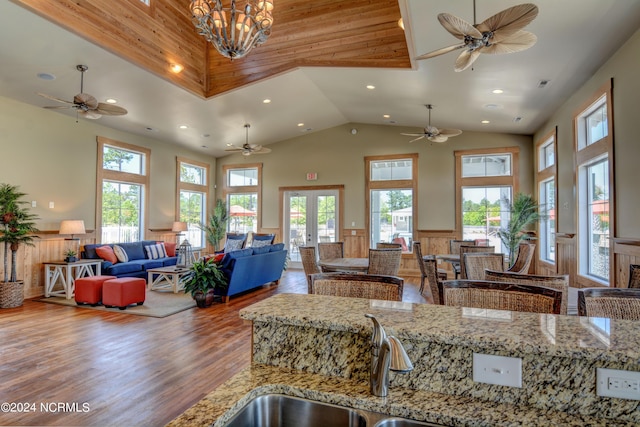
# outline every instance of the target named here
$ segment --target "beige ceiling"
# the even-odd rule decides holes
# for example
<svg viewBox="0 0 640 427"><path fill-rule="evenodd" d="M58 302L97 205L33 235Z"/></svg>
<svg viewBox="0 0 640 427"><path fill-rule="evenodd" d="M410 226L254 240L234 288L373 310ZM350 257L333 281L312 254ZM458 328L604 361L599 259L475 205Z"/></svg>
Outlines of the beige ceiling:
<svg viewBox="0 0 640 427"><path fill-rule="evenodd" d="M399 132L415 132L426 124L426 103L434 104L431 123L440 127L453 127L468 130L530 134L640 26L640 2L621 0L537 0L540 14L526 29L538 35L538 43L529 50L513 54L480 56L473 68L457 74L452 70L457 53L417 62L410 59L457 41L438 24L437 13L449 12L473 23L473 1L419 0L382 1L384 8L371 1L337 1L275 0L274 30L271 39L245 57L232 63L221 57L198 36L189 21L188 0L172 1L154 11L162 25L180 28L177 36L168 37L156 23L149 23L155 41L146 43L136 20L111 19L105 7L101 21L87 19L79 5L91 2L58 1L70 4L61 14L67 21L65 30L14 2L0 2L0 35L5 42L0 45L0 95L39 106L52 105L35 91L70 100L79 90L79 76L75 64L88 64L84 89L100 101L113 96L130 112L127 116L99 118L100 124L184 145L214 156L224 155L225 143L243 143L245 122L251 123L250 143L268 144L348 122L397 125ZM478 22L518 2L499 0L476 0ZM183 76L174 77L157 67L177 58L188 65ZM34 7L59 17L60 13L48 0L22 0ZM396 25L398 13L405 19L406 37ZM48 82L37 77L40 72L52 73L57 79ZM102 47L75 35L81 30ZM537 88L539 80L550 80L544 89ZM398 144L408 143L409 138L398 135ZM504 95L491 94L494 88L503 88ZM166 49L149 49L159 43ZM368 83L376 86L376 90L366 90ZM487 126L479 123L484 119L492 121ZM272 99L270 104L262 104L264 98Z"/></svg>

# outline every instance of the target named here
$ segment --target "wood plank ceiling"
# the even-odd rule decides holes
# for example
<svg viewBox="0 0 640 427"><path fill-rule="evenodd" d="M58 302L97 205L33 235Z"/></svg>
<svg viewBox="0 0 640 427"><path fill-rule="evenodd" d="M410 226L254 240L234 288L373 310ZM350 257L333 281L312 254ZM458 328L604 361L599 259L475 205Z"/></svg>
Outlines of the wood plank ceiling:
<svg viewBox="0 0 640 427"><path fill-rule="evenodd" d="M253 49L246 57L232 61L223 57L197 33L191 22L188 0L151 0L151 6L147 7L138 0L85 0L81 2L70 0L11 0L137 65L203 98L209 98L303 66L411 68L405 32L397 25L401 15L398 1L380 0L354 0L346 1L324 0L274 0L274 23L271 36L264 44ZM184 71L177 75L169 72L169 64L177 62L184 66Z"/></svg>

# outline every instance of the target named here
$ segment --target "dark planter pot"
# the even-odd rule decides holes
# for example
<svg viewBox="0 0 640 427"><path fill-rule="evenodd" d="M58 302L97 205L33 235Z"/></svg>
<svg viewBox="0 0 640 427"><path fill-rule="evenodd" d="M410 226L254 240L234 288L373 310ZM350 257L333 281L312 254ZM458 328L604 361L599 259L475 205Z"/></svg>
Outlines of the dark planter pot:
<svg viewBox="0 0 640 427"><path fill-rule="evenodd" d="M75 262L77 261L77 257L73 256L75 257L67 257L63 260L66 262Z"/></svg>
<svg viewBox="0 0 640 427"><path fill-rule="evenodd" d="M197 307L201 308L205 308L211 306L214 301L214 290L212 289L205 294L205 293L199 291L194 294L194 299L196 302Z"/></svg>

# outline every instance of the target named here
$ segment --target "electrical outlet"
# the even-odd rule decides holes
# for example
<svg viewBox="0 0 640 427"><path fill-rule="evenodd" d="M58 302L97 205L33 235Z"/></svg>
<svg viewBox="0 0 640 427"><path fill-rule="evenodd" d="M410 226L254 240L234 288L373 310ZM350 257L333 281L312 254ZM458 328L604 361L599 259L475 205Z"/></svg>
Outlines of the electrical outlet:
<svg viewBox="0 0 640 427"><path fill-rule="evenodd" d="M633 400L640 400L640 372L633 371L617 370L601 368L597 368L596 378L597 377L596 391L598 396L607 397L612 397Z"/></svg>
<svg viewBox="0 0 640 427"><path fill-rule="evenodd" d="M522 358L491 355L477 353L473 353L473 381L492 384L522 388Z"/></svg>

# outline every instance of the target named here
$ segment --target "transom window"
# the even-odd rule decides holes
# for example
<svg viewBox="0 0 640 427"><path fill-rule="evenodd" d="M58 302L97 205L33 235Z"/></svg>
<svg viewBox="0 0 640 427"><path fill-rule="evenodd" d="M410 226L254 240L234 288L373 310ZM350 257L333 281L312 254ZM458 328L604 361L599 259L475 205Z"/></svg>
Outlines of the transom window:
<svg viewBox="0 0 640 427"><path fill-rule="evenodd" d="M495 155L468 155L462 157L462 177L479 177L502 176L508 176L512 175L511 166L511 154L497 154Z"/></svg>
<svg viewBox="0 0 640 427"><path fill-rule="evenodd" d="M552 137L541 145L538 150L538 170L541 171L555 165L555 137Z"/></svg>
<svg viewBox="0 0 640 427"><path fill-rule="evenodd" d="M232 187L249 186L255 186L259 184L258 177L258 168L235 168L227 170L227 178L228 186Z"/></svg>

